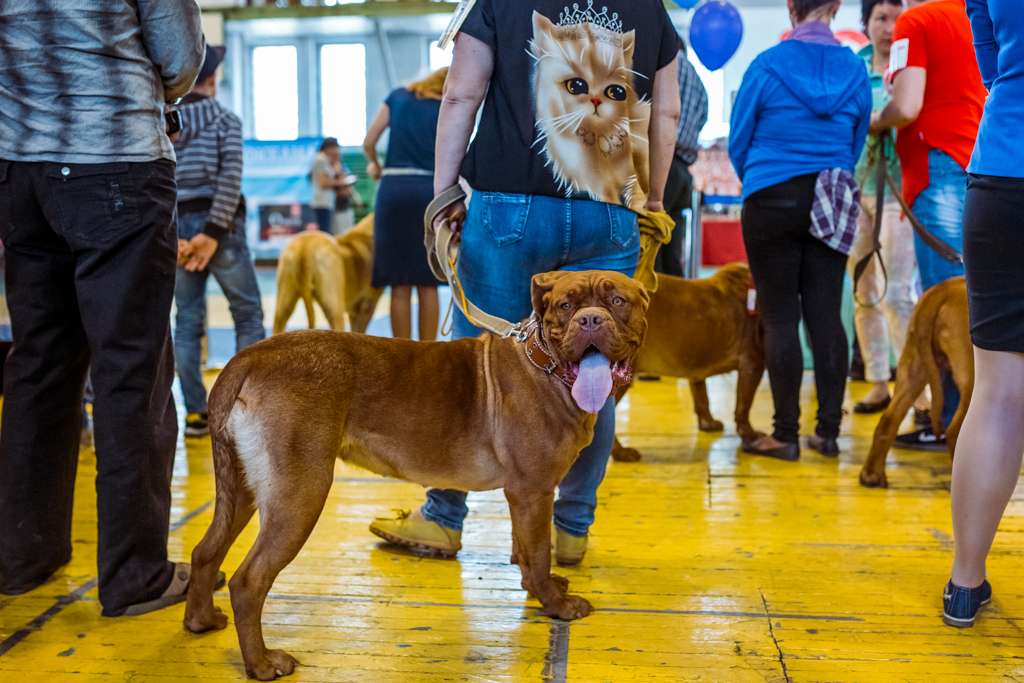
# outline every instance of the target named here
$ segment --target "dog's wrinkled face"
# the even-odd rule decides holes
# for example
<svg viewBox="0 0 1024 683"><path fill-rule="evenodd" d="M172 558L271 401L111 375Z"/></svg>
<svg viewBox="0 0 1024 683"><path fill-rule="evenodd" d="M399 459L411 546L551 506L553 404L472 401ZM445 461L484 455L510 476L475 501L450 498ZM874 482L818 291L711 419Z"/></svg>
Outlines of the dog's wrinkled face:
<svg viewBox="0 0 1024 683"><path fill-rule="evenodd" d="M650 297L640 282L616 272L606 271L567 272L557 271L535 275L532 281L532 301L537 317L542 321L544 338L549 351L560 365L566 378L573 386L573 395L580 407L588 412L597 412L610 394L613 386L629 383L631 376L631 362L641 345L647 330L646 313Z"/></svg>

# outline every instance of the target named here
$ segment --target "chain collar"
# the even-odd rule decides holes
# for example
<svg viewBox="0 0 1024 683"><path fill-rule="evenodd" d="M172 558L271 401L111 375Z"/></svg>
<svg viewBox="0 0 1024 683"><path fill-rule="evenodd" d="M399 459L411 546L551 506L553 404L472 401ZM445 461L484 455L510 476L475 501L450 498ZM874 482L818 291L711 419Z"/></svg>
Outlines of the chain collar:
<svg viewBox="0 0 1024 683"><path fill-rule="evenodd" d="M542 332L539 322L532 319L526 327L524 348L525 354L530 363L547 374L557 377L562 383L571 388L572 384L567 380L563 372L556 373L559 369L559 364L545 347L542 336Z"/></svg>

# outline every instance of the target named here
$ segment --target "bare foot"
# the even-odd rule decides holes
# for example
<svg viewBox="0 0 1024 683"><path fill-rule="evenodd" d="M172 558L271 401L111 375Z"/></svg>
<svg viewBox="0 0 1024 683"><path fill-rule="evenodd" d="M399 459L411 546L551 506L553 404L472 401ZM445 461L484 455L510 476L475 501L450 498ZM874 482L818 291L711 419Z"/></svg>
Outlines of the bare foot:
<svg viewBox="0 0 1024 683"><path fill-rule="evenodd" d="M889 395L888 385L885 381L874 383L866 396L862 400L863 403L880 403L890 396Z"/></svg>

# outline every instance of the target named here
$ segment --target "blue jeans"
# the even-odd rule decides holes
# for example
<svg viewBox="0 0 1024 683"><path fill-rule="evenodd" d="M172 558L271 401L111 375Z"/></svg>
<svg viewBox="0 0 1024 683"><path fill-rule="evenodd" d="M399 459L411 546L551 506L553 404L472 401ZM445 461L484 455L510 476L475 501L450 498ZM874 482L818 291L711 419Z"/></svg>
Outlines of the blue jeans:
<svg viewBox="0 0 1024 683"><path fill-rule="evenodd" d="M236 352L265 338L262 306L254 269L245 240L244 217L239 217L233 230L219 242L217 249L204 271L190 272L181 267L177 268L175 285L176 327L174 334L174 355L187 413L207 413L207 396L201 373L201 339L204 333L206 313L206 285L210 273L216 278L228 301L236 332ZM207 211L178 214L178 238L188 240L201 232L207 218Z"/></svg>
<svg viewBox="0 0 1024 683"><path fill-rule="evenodd" d="M600 202L525 195L476 192L469 206L457 269L468 298L488 313L516 322L531 315L530 281L533 274L558 270L610 270L633 276L641 248L636 214L621 207ZM614 398L610 398L598 415L592 443L583 449L559 486L559 495L554 506L554 525L562 531L577 537L585 536L594 520L598 487L603 479L614 439ZM461 530L467 511L465 491L430 489L421 511L425 518L450 529ZM460 310L454 310L453 339L480 335Z"/></svg>
<svg viewBox="0 0 1024 683"><path fill-rule="evenodd" d="M951 156L938 149L930 149L929 154L929 184L915 199L912 210L924 227L962 254L962 219L968 180L967 174ZM954 277L964 275L964 266L960 264L951 264L926 245L915 232L915 248L923 290ZM942 421L943 427L948 427L957 409L961 397L950 372L942 371L942 378L944 398Z"/></svg>

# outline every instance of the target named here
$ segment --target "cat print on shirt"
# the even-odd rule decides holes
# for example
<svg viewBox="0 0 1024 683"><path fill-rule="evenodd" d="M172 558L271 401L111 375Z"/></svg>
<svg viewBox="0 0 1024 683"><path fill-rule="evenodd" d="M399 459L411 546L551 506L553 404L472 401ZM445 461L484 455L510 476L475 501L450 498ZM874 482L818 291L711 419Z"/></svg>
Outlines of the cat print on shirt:
<svg viewBox="0 0 1024 683"><path fill-rule="evenodd" d="M585 10L565 8L558 25L535 11L533 15L534 37L530 44L530 52L534 59L534 91L537 140L559 186L569 196L585 191L592 199L640 210L645 205L648 189L648 129L651 109L650 102L639 97L634 87L634 78L642 77L631 69L635 44L635 31L622 32L622 23L614 13L610 18L605 10L597 14L590 0Z"/></svg>

